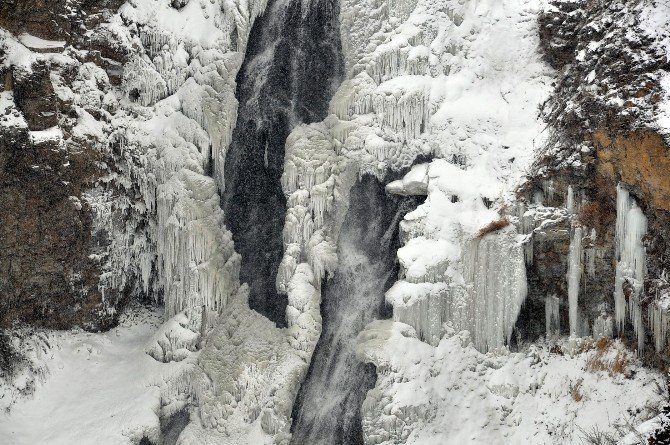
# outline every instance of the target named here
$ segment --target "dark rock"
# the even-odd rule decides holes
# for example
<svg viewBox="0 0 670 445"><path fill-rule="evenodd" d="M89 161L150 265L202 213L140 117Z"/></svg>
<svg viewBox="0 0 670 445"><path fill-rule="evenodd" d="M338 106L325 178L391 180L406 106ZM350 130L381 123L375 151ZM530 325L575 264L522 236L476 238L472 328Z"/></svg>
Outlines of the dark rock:
<svg viewBox="0 0 670 445"><path fill-rule="evenodd" d="M32 72L20 72L14 75L14 98L17 105L23 114L28 124L29 129L33 131L42 130L56 126L58 122L58 115L59 111L57 105L56 96L50 78L50 70L46 63L42 62L32 65Z"/></svg>

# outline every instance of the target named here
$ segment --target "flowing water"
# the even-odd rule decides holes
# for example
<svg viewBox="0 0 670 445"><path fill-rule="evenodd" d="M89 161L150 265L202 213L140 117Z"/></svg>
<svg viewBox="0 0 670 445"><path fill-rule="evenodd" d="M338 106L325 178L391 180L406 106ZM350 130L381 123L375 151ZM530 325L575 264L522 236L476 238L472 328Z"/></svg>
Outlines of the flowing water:
<svg viewBox="0 0 670 445"><path fill-rule="evenodd" d="M281 326L285 325L286 298L275 291L275 280L283 249L282 234L286 210L286 202L280 183L284 162L284 144L289 133L298 124L323 120L327 114L328 104L341 79L343 70L338 19L339 6L336 0L273 0L252 28L244 62L237 78L238 119L225 163L225 188L222 198L227 226L233 234L236 250L242 257L240 280L250 285L250 306Z"/></svg>
<svg viewBox="0 0 670 445"><path fill-rule="evenodd" d="M346 445L363 444L360 408L367 392L374 386L376 377L374 368L358 361L355 356L356 335L371 321L391 315L384 301L384 293L397 278L396 252L398 247L398 225L405 213L418 205L414 199L393 197L386 194L383 185L371 176L365 176L352 190L350 207L342 228L338 244L339 265L334 277L325 284L322 307L323 329L306 379L301 388L293 412L292 445Z"/></svg>

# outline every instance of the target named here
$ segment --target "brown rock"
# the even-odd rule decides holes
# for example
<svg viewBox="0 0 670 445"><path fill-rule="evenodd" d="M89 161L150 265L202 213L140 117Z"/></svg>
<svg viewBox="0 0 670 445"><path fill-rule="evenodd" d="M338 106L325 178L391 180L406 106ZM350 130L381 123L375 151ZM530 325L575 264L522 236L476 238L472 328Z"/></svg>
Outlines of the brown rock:
<svg viewBox="0 0 670 445"><path fill-rule="evenodd" d="M597 151L598 163L598 173L613 182L621 181L640 190L643 199L657 209L670 211L670 150L662 136L651 130L642 130L624 134L611 135L602 129L595 132L592 138Z"/></svg>

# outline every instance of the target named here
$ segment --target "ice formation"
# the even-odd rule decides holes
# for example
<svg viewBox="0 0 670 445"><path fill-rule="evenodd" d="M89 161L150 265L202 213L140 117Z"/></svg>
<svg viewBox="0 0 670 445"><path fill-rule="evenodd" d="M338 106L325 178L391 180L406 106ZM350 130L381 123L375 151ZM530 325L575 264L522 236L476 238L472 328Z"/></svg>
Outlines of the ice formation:
<svg viewBox="0 0 670 445"><path fill-rule="evenodd" d="M157 415L170 416L193 402L196 395L204 392L191 386L192 375L201 375L193 360L227 305L239 298L240 286L238 275L240 258L234 251L231 235L224 227L219 192L222 185L223 161L236 119L235 76L242 62L249 31L255 19L265 8L265 2L235 2L192 0L179 10L160 0L140 1L127 1L98 31L113 36L128 54L119 88L112 87L106 71L91 63L79 63L65 55L48 54L39 57L58 58L59 63L72 66L75 78L70 89L53 73L52 82L59 97L75 106L78 117L71 135L89 142L103 153L108 173L83 196L95 213L94 231L110 238L111 245L96 253L102 268L100 287L104 298L111 298L112 291L142 293L163 301L167 321L151 341L145 357L170 369L179 366L180 371L166 374L153 384L160 388L150 401L159 407L153 417L156 421L144 430L138 428L133 439L137 443L145 433L154 444L161 440ZM318 299L304 296L311 287L311 276L304 270L291 284L302 289L292 301L296 307L318 318ZM291 337L305 349L305 338L319 338L316 324L311 322L308 336L298 326L285 332L272 332L280 343ZM17 44L10 57L28 63L36 58ZM104 119L92 119L93 110L103 114ZM297 323L303 323L305 316L296 315ZM305 370L309 358L299 360ZM0 105L6 105L4 93Z"/></svg>
<svg viewBox="0 0 670 445"><path fill-rule="evenodd" d="M594 339L599 339L604 337L608 338L612 338L614 335L614 324L612 316L608 312L603 311L600 316L599 316L594 320L592 330L592 335Z"/></svg>
<svg viewBox="0 0 670 445"><path fill-rule="evenodd" d="M670 300L667 294L657 300L649 304L648 309L649 328L650 326L655 342L655 348L656 352L661 352L666 346L670 329L670 316L668 313Z"/></svg>
<svg viewBox="0 0 670 445"><path fill-rule="evenodd" d="M285 251L277 277L277 289L288 295L287 328L281 330L247 306L246 289L238 280L239 261L219 205L225 158L237 114L235 83L254 19L265 10L266 1L190 0L177 11L164 0L130 0L111 18L106 31L120 35L130 56L118 89L99 90L110 82L105 72L91 63L79 64L74 92L54 81L59 98L73 101L79 113L73 136L99 140L102 152L119 166L84 196L96 213L96 230L114 234L109 252L102 252L102 290L124 289L136 280L143 293L163 297L167 321L150 340L146 351L161 367L150 403L158 406L148 421L133 424L132 441L144 434L159 442L157 414L170 415L193 403L193 418L179 439L180 444L289 442L292 404L305 376L321 330L320 300L323 281L338 268L336 248L352 185L363 173L383 178L389 171L410 170L386 188L390 194L427 196L426 202L401 221L400 278L385 296L393 308L393 320L373 322L360 336L359 357L376 365L379 379L365 401L365 443L417 443L428 440L467 441L478 427L490 442L537 440L529 432L536 427L547 441L554 430L567 442L575 439L574 419L578 426L603 403L617 404L617 414L640 407L619 394L648 389L656 377L641 369L639 377L613 382L600 374L576 374L589 360L552 355L542 348L508 356L505 350L526 292L525 264L533 264L532 235L546 210L536 204L513 215L502 209L544 138L535 111L548 91L549 75L536 52L538 1L478 0L416 1L381 3L376 0L342 0L340 7L347 78L330 102L330 115L323 122L296 127L287 140L282 186L288 202L283 235ZM645 216L624 188L618 189L615 325L621 331L627 311L643 340L639 296L644 278ZM594 276L595 251L585 245L585 229L576 227L571 244L568 274L570 333L578 336L578 296L583 273ZM648 308L658 351L665 346L669 323L664 306L657 304ZM549 294L545 302L547 337L558 333L558 298ZM26 124L12 109L11 92L0 95L1 123ZM604 314L594 320L593 336L612 337L612 318ZM574 191L569 187L565 206L555 220L577 213ZM452 436L452 425L471 424L471 409L493 412ZM588 391L583 406L573 403L569 391L580 385ZM17 46L8 49L8 60L35 58ZM64 139L65 135L56 127L31 137ZM536 200L540 203L557 193L549 180ZM109 125L94 120L86 109L104 110ZM29 42L58 50L60 42ZM627 310L625 282L633 287ZM491 222L503 228L488 232Z"/></svg>
<svg viewBox="0 0 670 445"><path fill-rule="evenodd" d="M470 173L442 160L437 160L430 164L413 168L403 180L389 184L387 190L402 194L410 194L411 190L428 191L428 202L406 216L401 226L402 238L407 241L398 253L401 265L400 280L387 292L387 300L394 306L394 320L411 324L421 338L436 346L444 332L443 323L451 325L456 331L469 330L477 347L484 351L502 346L510 340L512 329L526 294L524 252L517 238L516 230L510 225L497 232L479 236L477 232L495 213L484 205L479 190L470 190ZM415 185L420 177L427 182L422 186ZM459 200L450 199L455 195Z"/></svg>
<svg viewBox="0 0 670 445"><path fill-rule="evenodd" d="M254 20L265 8L265 1L245 4L245 14L230 13L237 10L235 5L216 1L191 1L178 11L165 2L153 1L143 2L129 1L104 26L106 31L134 47L130 60L124 67L121 85L122 97L106 96L107 108L115 112L112 123L117 130L109 137L107 152L122 168L121 173L112 175L104 181L128 195L139 192L143 202L139 203L127 199L107 200L104 188L88 193L88 199L98 215L99 228L114 234L102 281L103 288L124 289L135 269L144 293L162 294L168 318L188 309L220 311L237 291L240 257L234 252L231 235L224 227L217 186L222 187L223 162L236 116L235 75L241 64L249 31ZM118 227L112 214L127 214L125 227ZM151 220L146 228L141 227L148 216ZM214 180L207 174L211 169Z"/></svg>
<svg viewBox="0 0 670 445"><path fill-rule="evenodd" d="M300 384L307 372L310 358L320 334L320 288L315 286L315 278L307 264L300 264L288 285L290 310L289 325L287 329L279 329L271 321L249 308L247 301L248 290L244 285L221 315L219 321L210 334L199 360L199 366L191 378L195 404L194 419L181 434L179 444L250 443L288 443L291 409Z"/></svg>
<svg viewBox="0 0 670 445"><path fill-rule="evenodd" d="M644 327L642 323L642 311L640 301L643 289L646 270L645 248L643 239L647 231L647 220L644 214L628 191L620 183L617 188L616 252L617 260L614 292L615 308L615 319L619 333L623 330L627 313L634 327L634 331L638 338L638 351L642 352L644 345Z"/></svg>
<svg viewBox="0 0 670 445"><path fill-rule="evenodd" d="M575 213L575 208L574 191L572 185L569 185L567 190L566 207L567 210L569 214L571 214Z"/></svg>
<svg viewBox="0 0 670 445"><path fill-rule="evenodd" d="M592 228L590 234L590 245L584 248L585 265L586 271L588 278L595 278L596 271L595 264L596 255L597 255L595 244L597 236L596 228Z"/></svg>
<svg viewBox="0 0 670 445"><path fill-rule="evenodd" d="M576 227L570 244L569 251L567 278L569 307L569 313L570 335L576 337L580 335L579 328L579 315L578 300L583 271L582 227Z"/></svg>

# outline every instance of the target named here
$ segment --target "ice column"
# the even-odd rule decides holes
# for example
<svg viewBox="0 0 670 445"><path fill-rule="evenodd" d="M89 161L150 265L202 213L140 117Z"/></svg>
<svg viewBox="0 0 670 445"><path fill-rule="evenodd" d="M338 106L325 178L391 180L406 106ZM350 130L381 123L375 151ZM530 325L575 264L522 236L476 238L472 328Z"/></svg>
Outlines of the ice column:
<svg viewBox="0 0 670 445"><path fill-rule="evenodd" d="M515 322L527 293L525 266L523 251L516 240L516 232L512 230L504 230L473 241L465 260L465 278L471 289L470 298L471 312L474 316L472 329L476 348L481 351L498 348L509 342Z"/></svg>
<svg viewBox="0 0 670 445"><path fill-rule="evenodd" d="M567 190L566 207L567 210L569 214L574 214L574 206L575 208L574 201L574 193L573 189L571 185L569 185Z"/></svg>
<svg viewBox="0 0 670 445"><path fill-rule="evenodd" d="M609 338L613 337L613 320L608 307L607 303L603 303L600 308L601 315L596 318L593 323L592 333L593 339L599 339L604 337Z"/></svg>
<svg viewBox="0 0 670 445"><path fill-rule="evenodd" d="M642 240L647 231L647 219L627 190L619 184L617 188L616 250L618 261L616 268L615 289L614 293L615 303L615 316L617 327L620 333L623 329L626 313L626 296L624 292L624 283L628 282L633 288L628 300L628 312L638 338L638 350L641 351L644 344L644 329L642 322L640 303L640 295L643 289L646 272L645 249Z"/></svg>
<svg viewBox="0 0 670 445"><path fill-rule="evenodd" d="M654 336L656 352L661 352L665 346L668 334L670 330L670 315L668 314L667 301L666 299L664 305L662 301L653 302L655 303L649 305L648 310L648 316L649 324Z"/></svg>
<svg viewBox="0 0 670 445"><path fill-rule="evenodd" d="M583 229L580 227L575 228L573 238L570 243L569 252L567 278L568 290L569 312L570 335L575 337L579 335L578 328L578 300L582 270L582 258L583 254L582 243L582 233Z"/></svg>

